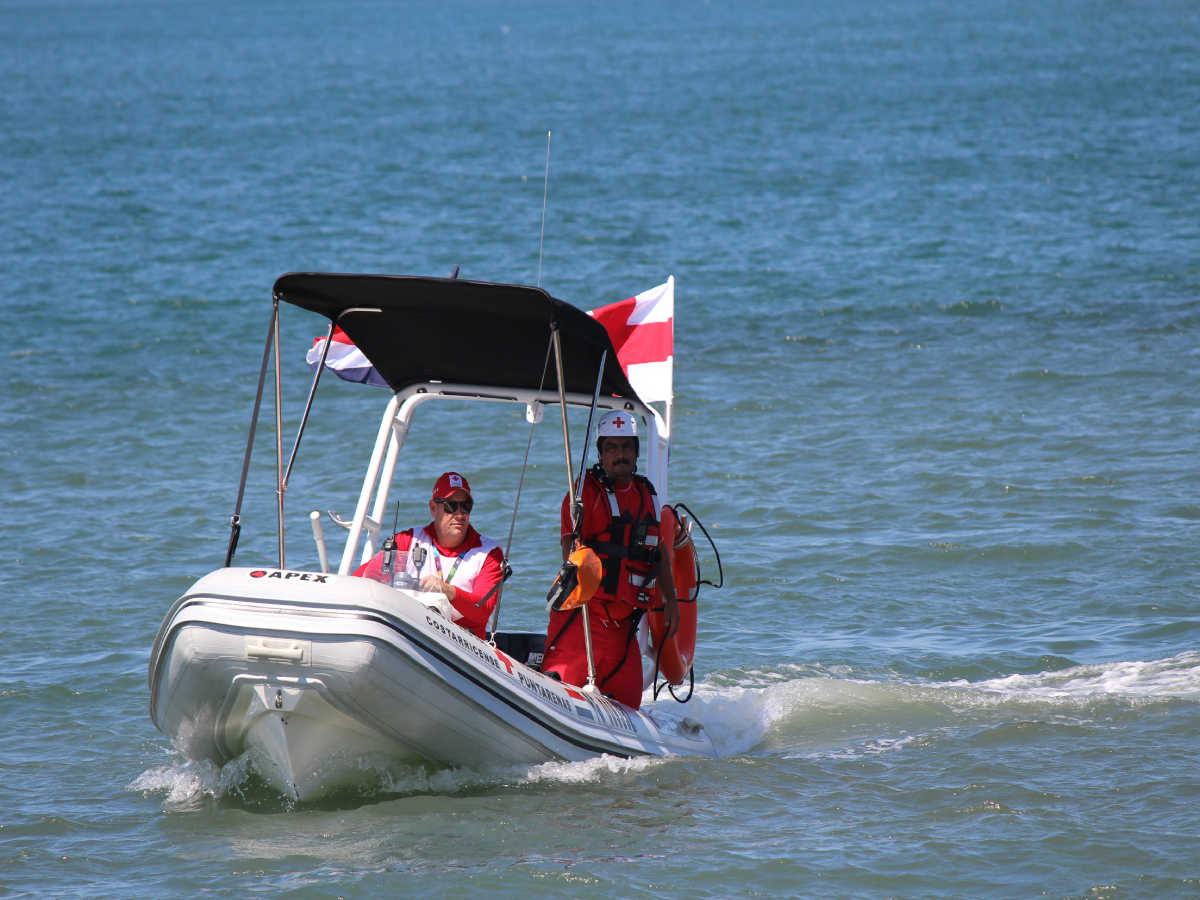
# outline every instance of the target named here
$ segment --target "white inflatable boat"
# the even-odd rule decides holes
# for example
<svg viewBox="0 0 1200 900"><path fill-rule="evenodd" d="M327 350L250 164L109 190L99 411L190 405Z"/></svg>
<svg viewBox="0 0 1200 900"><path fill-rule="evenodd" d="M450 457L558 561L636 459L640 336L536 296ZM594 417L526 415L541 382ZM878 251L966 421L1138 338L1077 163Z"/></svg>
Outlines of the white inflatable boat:
<svg viewBox="0 0 1200 900"><path fill-rule="evenodd" d="M280 300L322 313L331 323L303 418L307 422L317 382L339 337L357 356L358 368L341 376L387 384L392 389L358 501L337 573L329 570L319 518L312 513L322 570L287 569L283 542L284 498L295 450L285 468L282 444L277 440L279 559L274 565L232 566L240 529L240 509L253 441L253 426L225 566L201 578L168 610L148 665L152 720L187 757L221 764L247 754L254 770L285 795L306 801L354 784L397 762L483 768L612 755L715 754L705 730L679 707L632 710L585 686L565 685L539 672L544 634L493 632L486 641L456 625L445 597L354 577L348 573L377 552L397 459L417 406L440 397L523 403L529 423L541 421L544 406L559 404L566 436L566 406L629 410L646 423L645 462L662 498L666 497L669 407L666 418L634 393L604 327L587 314L535 288L450 279L363 275L289 274L276 281L271 327L258 386L261 399L271 348L277 347ZM434 337L447 320L455 323L456 359L446 361ZM276 434L281 432L279 361L276 353Z"/></svg>

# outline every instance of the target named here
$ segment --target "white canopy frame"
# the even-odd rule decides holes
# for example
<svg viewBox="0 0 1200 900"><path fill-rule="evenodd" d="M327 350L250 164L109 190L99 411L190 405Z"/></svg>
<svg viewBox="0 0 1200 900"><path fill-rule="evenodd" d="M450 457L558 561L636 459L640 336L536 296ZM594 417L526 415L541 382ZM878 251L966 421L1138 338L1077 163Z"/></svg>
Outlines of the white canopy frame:
<svg viewBox="0 0 1200 900"><path fill-rule="evenodd" d="M347 575L377 552L398 456L407 436L418 407L432 400L458 400L516 403L526 405L526 419L532 424L540 423L544 407L559 404L559 396L556 390L511 389L430 381L409 386L393 395L384 411L347 537L337 574ZM647 427L642 443L646 475L654 485L660 504L668 502L667 475L670 443L669 408L666 419L657 409L634 398L600 396L597 405L598 411L621 409L639 416ZM594 399L590 394L566 393L566 405L589 409Z"/></svg>

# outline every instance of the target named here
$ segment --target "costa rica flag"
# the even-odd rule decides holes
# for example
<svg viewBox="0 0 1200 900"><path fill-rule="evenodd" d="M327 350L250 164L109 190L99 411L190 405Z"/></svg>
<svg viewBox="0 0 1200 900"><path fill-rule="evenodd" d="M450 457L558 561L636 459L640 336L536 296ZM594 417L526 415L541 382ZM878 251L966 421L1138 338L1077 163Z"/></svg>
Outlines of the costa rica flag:
<svg viewBox="0 0 1200 900"><path fill-rule="evenodd" d="M334 327L329 350L325 360L325 365L341 378L352 382L369 384L387 387L387 383L367 358L350 339L340 327ZM314 340L313 347L306 353L306 360L314 372L320 364L323 350L326 341L325 337L319 337Z"/></svg>

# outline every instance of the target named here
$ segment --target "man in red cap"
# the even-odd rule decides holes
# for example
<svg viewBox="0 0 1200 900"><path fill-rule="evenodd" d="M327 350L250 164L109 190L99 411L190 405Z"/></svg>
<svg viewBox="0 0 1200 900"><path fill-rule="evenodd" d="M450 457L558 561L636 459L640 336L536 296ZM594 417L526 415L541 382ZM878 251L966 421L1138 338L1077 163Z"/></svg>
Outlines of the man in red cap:
<svg viewBox="0 0 1200 900"><path fill-rule="evenodd" d="M446 472L440 476L435 484L429 506L433 520L421 529L412 528L395 534L395 573L408 576L420 585L421 590L442 592L453 608L454 621L481 638L485 637L487 625L497 602L502 574L503 551L497 543L479 534L469 523L473 500L467 478L456 472ZM383 572L383 551L355 570L354 575L387 583L391 580Z"/></svg>
<svg viewBox="0 0 1200 900"><path fill-rule="evenodd" d="M635 473L639 448L635 418L623 410L607 412L599 421L597 444L600 462L586 474L581 491L583 519L579 537L582 544L592 548L602 561L603 573L599 589L587 604L597 688L633 709L640 707L643 684L641 654L636 634L641 613L650 605L662 604L669 634L678 627L679 614L669 562L658 552L659 506L655 490L649 480ZM553 611L550 615L542 671L570 684L584 685L588 670L581 609ZM564 498L560 517L564 559L571 552L574 538L568 500Z"/></svg>

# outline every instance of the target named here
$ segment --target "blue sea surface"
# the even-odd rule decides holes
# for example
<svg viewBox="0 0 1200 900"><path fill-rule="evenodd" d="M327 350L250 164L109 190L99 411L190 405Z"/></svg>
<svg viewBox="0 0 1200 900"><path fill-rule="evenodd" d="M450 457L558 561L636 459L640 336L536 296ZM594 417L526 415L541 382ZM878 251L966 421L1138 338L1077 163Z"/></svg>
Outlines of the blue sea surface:
<svg viewBox="0 0 1200 900"><path fill-rule="evenodd" d="M496 3L58 1L1 3L0 254L7 328L0 395L4 636L0 690L0 896L345 896L977 898L1200 897L1200 475L1196 466L1200 420L1200 18L1194 4L1156 0L808 2ZM668 493L697 513L719 548L725 586L702 591L695 695L686 709L712 733L722 758L605 759L500 771L398 769L366 791L295 807L270 794L240 760L221 768L184 758L150 722L146 667L156 631L171 602L223 560L276 276L298 270L447 275L458 265L464 278L536 284L587 310L677 278L674 432ZM459 468L476 486L475 525L506 539L528 430L518 410L421 410L396 478L403 518L418 518L435 475ZM387 391L324 379L287 494L289 566L315 567L308 510L352 511ZM556 422L537 428L501 616L506 628L543 628L564 476ZM273 414L268 407L252 465L239 563L275 560ZM302 310L283 311L284 445L293 440L310 380L303 354L326 324ZM716 581L716 557L701 544L705 575Z"/></svg>

